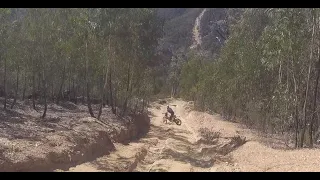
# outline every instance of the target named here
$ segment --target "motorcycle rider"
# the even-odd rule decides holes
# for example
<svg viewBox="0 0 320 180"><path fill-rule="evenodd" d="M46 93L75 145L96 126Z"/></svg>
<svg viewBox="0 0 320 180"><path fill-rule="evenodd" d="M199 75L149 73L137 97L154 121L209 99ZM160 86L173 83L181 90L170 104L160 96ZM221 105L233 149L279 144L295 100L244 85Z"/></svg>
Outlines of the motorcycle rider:
<svg viewBox="0 0 320 180"><path fill-rule="evenodd" d="M170 120L171 122L174 115L174 112L169 106L168 104L167 107L167 113L165 114L170 113L169 121Z"/></svg>

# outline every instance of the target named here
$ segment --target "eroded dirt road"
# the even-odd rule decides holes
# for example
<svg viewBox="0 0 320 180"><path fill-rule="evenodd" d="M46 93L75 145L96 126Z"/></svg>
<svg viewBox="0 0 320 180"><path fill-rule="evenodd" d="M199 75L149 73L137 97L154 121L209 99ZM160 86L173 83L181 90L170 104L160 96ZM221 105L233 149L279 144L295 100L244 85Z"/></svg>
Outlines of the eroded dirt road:
<svg viewBox="0 0 320 180"><path fill-rule="evenodd" d="M70 168L69 171L83 171L87 172L108 171L137 171L148 172L153 171L162 172L181 172L216 171L219 164L223 164L224 170L237 171L230 158L227 154L229 152L238 144L231 138L216 138L214 137L209 140L202 137L196 128L191 128L186 118L188 118L188 112L186 107L188 103L176 100L162 105L157 103L152 104L150 109L151 115L151 127L149 132L144 138L140 139L136 142L132 142L127 145L119 144L115 144L116 150L109 155L104 156L92 161ZM166 124L162 122L163 113L165 112L167 104L173 105L172 107L178 116L182 121L182 125L178 126L174 124Z"/></svg>
<svg viewBox="0 0 320 180"><path fill-rule="evenodd" d="M115 144L116 150L109 155L104 156L92 161L70 168L69 171L83 171L87 172L106 171L117 171L128 172L133 171L148 172L152 171L161 172L232 172L243 171L266 172L283 171L287 172L294 171L313 171L320 172L320 149L314 149L288 150L278 149L274 149L262 143L261 138L255 134L250 130L244 128L239 124L223 121L219 115L212 115L205 113L190 110L190 106L187 102L176 100L163 104L155 103L151 105L151 127L149 132L144 138L140 139L136 142L132 142L127 145L119 144ZM178 126L174 124L163 124L162 119L167 104L176 105L172 107L178 116L182 121L182 125Z"/></svg>

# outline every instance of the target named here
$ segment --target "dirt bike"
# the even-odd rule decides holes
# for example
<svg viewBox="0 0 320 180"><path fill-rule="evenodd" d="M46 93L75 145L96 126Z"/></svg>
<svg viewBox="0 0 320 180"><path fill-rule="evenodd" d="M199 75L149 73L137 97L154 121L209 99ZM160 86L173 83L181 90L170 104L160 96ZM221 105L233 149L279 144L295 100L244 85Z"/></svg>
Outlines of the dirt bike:
<svg viewBox="0 0 320 180"><path fill-rule="evenodd" d="M180 119L175 116L177 115L173 115L172 120L170 120L170 116L169 118L167 113L162 113L166 115L163 117L163 122L166 123L167 123L167 120L171 121L169 122L174 122L176 124L180 126L182 123Z"/></svg>

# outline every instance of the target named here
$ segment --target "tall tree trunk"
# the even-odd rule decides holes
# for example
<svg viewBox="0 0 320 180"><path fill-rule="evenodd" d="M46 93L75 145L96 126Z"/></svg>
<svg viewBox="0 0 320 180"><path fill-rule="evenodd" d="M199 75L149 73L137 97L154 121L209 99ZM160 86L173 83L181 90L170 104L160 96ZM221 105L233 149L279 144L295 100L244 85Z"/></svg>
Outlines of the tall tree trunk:
<svg viewBox="0 0 320 180"><path fill-rule="evenodd" d="M56 104L57 102L57 105L62 97L62 92L63 86L65 79L66 63L63 68L62 78L61 83L59 89L57 100Z"/></svg>
<svg viewBox="0 0 320 180"><path fill-rule="evenodd" d="M111 70L110 68L109 75L109 79L108 77L109 83L108 81L109 87L109 97L110 105L112 109L112 111L115 115L116 113L115 107L114 104L113 97L112 82L112 78L111 80L112 76Z"/></svg>
<svg viewBox="0 0 320 180"><path fill-rule="evenodd" d="M104 79L104 84L102 88L101 89L101 101L100 105L97 119L99 119L99 121L102 113L103 105L105 100L104 99L104 93L106 89L107 83L107 72L105 75L106 77L104 78L105 80Z"/></svg>
<svg viewBox="0 0 320 180"><path fill-rule="evenodd" d="M68 87L69 92L68 95L68 101L71 101L71 72L69 72L69 76L68 81L69 79L68 84L69 84Z"/></svg>
<svg viewBox="0 0 320 180"><path fill-rule="evenodd" d="M5 97L4 102L4 108L6 111L7 107L7 94L6 87L7 89L6 85L6 81L7 67L7 61L5 56L4 61L4 80L3 78L4 84L4 93Z"/></svg>
<svg viewBox="0 0 320 180"><path fill-rule="evenodd" d="M44 100L44 111L42 117L43 118L47 117L46 116L47 108L47 88L46 77L45 72L45 68L44 66L43 73L43 86Z"/></svg>
<svg viewBox="0 0 320 180"><path fill-rule="evenodd" d="M292 67L293 71L292 75L294 84L294 90L295 96L294 103L295 109L293 115L294 113L295 127L295 148L298 148L298 142L299 126L299 118L298 103L297 86L295 77L294 73L295 71L293 63L293 59L292 61Z"/></svg>
<svg viewBox="0 0 320 180"><path fill-rule="evenodd" d="M320 54L317 55L319 56L318 61L316 67L317 67L317 71L315 84L314 89L314 96L312 109L312 113L310 127L309 131L310 143L310 147L313 147L313 128L315 117L317 106L317 100L318 86L320 74L320 68L319 70L320 64ZM318 53L319 53L319 47L318 49Z"/></svg>
<svg viewBox="0 0 320 180"><path fill-rule="evenodd" d="M43 87L44 99L44 110L42 116L42 118L45 118L46 117L47 107L47 89L46 74L45 75L46 69L46 61L43 59L45 58L44 53L44 49L42 49L41 56L41 60L43 65L42 80ZM43 42L43 28L42 30L41 36L42 40L42 44Z"/></svg>
<svg viewBox="0 0 320 180"><path fill-rule="evenodd" d="M98 115L98 116L99 121L102 113L102 110L105 99L104 100L105 96L105 92L107 88L108 77L108 73L110 68L110 59L112 55L111 55L105 59L107 59L106 66L108 66L104 69L106 69L105 75L104 82L101 94L101 102ZM111 36L109 33L108 46L108 54L111 54ZM110 30L111 28L111 23L110 25Z"/></svg>
<svg viewBox="0 0 320 180"><path fill-rule="evenodd" d="M81 96L82 94L81 98L82 104L85 104L85 90L86 88L83 84L81 80L79 83L81 86L79 87L83 87L81 89Z"/></svg>
<svg viewBox="0 0 320 180"><path fill-rule="evenodd" d="M114 96L113 103L114 101L114 106L115 110L114 108L115 113L113 114L118 115L118 107L117 109L118 105L118 101L119 93L118 95L119 92L117 90L117 86L115 86L119 84L115 84L114 87L114 93L112 94L114 94L113 98Z"/></svg>
<svg viewBox="0 0 320 180"><path fill-rule="evenodd" d="M311 45L311 49L309 63L307 79L307 82L305 94L305 98L303 108L303 121L304 123L301 135L300 143L299 147L303 147L305 133L307 125L307 107L306 109L307 103L309 92L309 88L310 80L311 68L313 56L313 49L314 39L315 27L315 23L313 22L312 39ZM313 16L313 21L315 20Z"/></svg>
<svg viewBox="0 0 320 180"><path fill-rule="evenodd" d="M296 105L295 110L294 116L295 122L295 148L299 147L298 146L298 134L299 130L298 132L299 128L299 124L298 113L298 108Z"/></svg>
<svg viewBox="0 0 320 180"><path fill-rule="evenodd" d="M32 72L33 70L32 75L32 97L33 109L37 111L35 103L35 94L36 96L35 89L35 71L34 64L34 60L32 59L33 66L32 64L33 68Z"/></svg>
<svg viewBox="0 0 320 180"><path fill-rule="evenodd" d="M51 101L54 102L55 102L54 88L54 79L52 79L51 82Z"/></svg>
<svg viewBox="0 0 320 180"><path fill-rule="evenodd" d="M39 93L39 101L42 102L43 100L43 99L42 93L44 92L40 92L42 91L40 90L44 88L40 88L44 86L41 86L41 82L43 77L42 77L41 73L42 74L40 70L38 73L38 86L37 93Z"/></svg>
<svg viewBox="0 0 320 180"><path fill-rule="evenodd" d="M317 101L318 84L320 75L320 71L318 68L317 72L315 85L314 90L314 96L313 105L312 114L310 126L309 137L310 135L310 147L313 147L313 138L312 140L313 136L313 128L315 117L317 105L316 101ZM320 64L320 61L318 61L318 64Z"/></svg>
<svg viewBox="0 0 320 180"><path fill-rule="evenodd" d="M290 54L291 63L293 84L294 85L293 90L294 88L294 109L292 114L293 114L294 122L295 138L294 136L295 144L295 148L298 148L299 134L299 119L298 102L297 81L296 82L295 72L294 57L295 57L292 51L288 54ZM292 45L290 42L289 46L291 50ZM287 81L289 81L288 78ZM291 39L291 36L290 37ZM288 63L289 65L289 62Z"/></svg>
<svg viewBox="0 0 320 180"><path fill-rule="evenodd" d="M278 83L281 84L282 80L282 61L280 60L279 72Z"/></svg>
<svg viewBox="0 0 320 180"><path fill-rule="evenodd" d="M37 91L39 92L41 87L41 85L40 87L42 76L41 78L41 73L39 70L38 75L38 82Z"/></svg>
<svg viewBox="0 0 320 180"><path fill-rule="evenodd" d="M145 97L143 97L142 106L142 112L140 113L144 113L145 107Z"/></svg>
<svg viewBox="0 0 320 180"><path fill-rule="evenodd" d="M317 71L315 85L314 90L314 94L312 114L310 125L309 133L310 141L310 146L312 149L313 145L313 130L314 128L315 118L317 107L317 100L318 86L320 74L320 48L319 45L317 50L318 56L318 60L316 64L316 69ZM318 22L318 32L320 29L320 24L318 20L319 20L317 17L316 22Z"/></svg>
<svg viewBox="0 0 320 180"><path fill-rule="evenodd" d="M26 75L26 71L25 69L24 76L24 85L23 90L22 99L24 102L25 97L26 87L27 76Z"/></svg>
<svg viewBox="0 0 320 180"><path fill-rule="evenodd" d="M19 65L17 65L17 69L16 80L16 89L15 93L14 100L11 106L11 109L13 109L13 108L16 103L17 98L18 94L19 86L19 76L20 70Z"/></svg>
<svg viewBox="0 0 320 180"><path fill-rule="evenodd" d="M131 71L131 67L132 61L130 61L129 64L127 75L126 92L126 96L124 101L122 114L121 114L122 116L125 115L125 114L127 110L127 106L128 100L131 94L130 90L131 90L130 86L131 82L130 84L131 80L130 82L131 76L130 77Z"/></svg>
<svg viewBox="0 0 320 180"><path fill-rule="evenodd" d="M86 58L85 62L86 70L86 90L87 94L86 92L87 97L88 109L91 116L91 117L95 117L92 109L90 97L90 91L89 76L89 71L88 52L87 48L88 44L87 43L88 39L86 39L86 55L85 59Z"/></svg>
<svg viewBox="0 0 320 180"><path fill-rule="evenodd" d="M73 75L72 80L72 85L73 99L75 104L77 104L76 94L75 83L75 79Z"/></svg>
<svg viewBox="0 0 320 180"><path fill-rule="evenodd" d="M106 105L110 106L109 93L109 91L107 91L108 86L107 87L106 85L106 90L104 96L105 94L105 97ZM108 85L108 80L107 81L107 85Z"/></svg>

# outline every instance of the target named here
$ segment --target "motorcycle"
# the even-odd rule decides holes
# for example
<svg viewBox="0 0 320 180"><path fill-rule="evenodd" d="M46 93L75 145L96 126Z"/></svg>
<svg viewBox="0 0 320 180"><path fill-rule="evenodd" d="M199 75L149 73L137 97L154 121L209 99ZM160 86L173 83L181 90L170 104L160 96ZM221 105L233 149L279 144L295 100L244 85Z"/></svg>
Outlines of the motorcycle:
<svg viewBox="0 0 320 180"><path fill-rule="evenodd" d="M174 122L175 124L180 126L182 123L180 119L175 116L177 115L173 115L172 120L170 120L170 116L169 118L167 113L162 113L166 115L163 117L163 122L167 124L168 119L170 122Z"/></svg>

